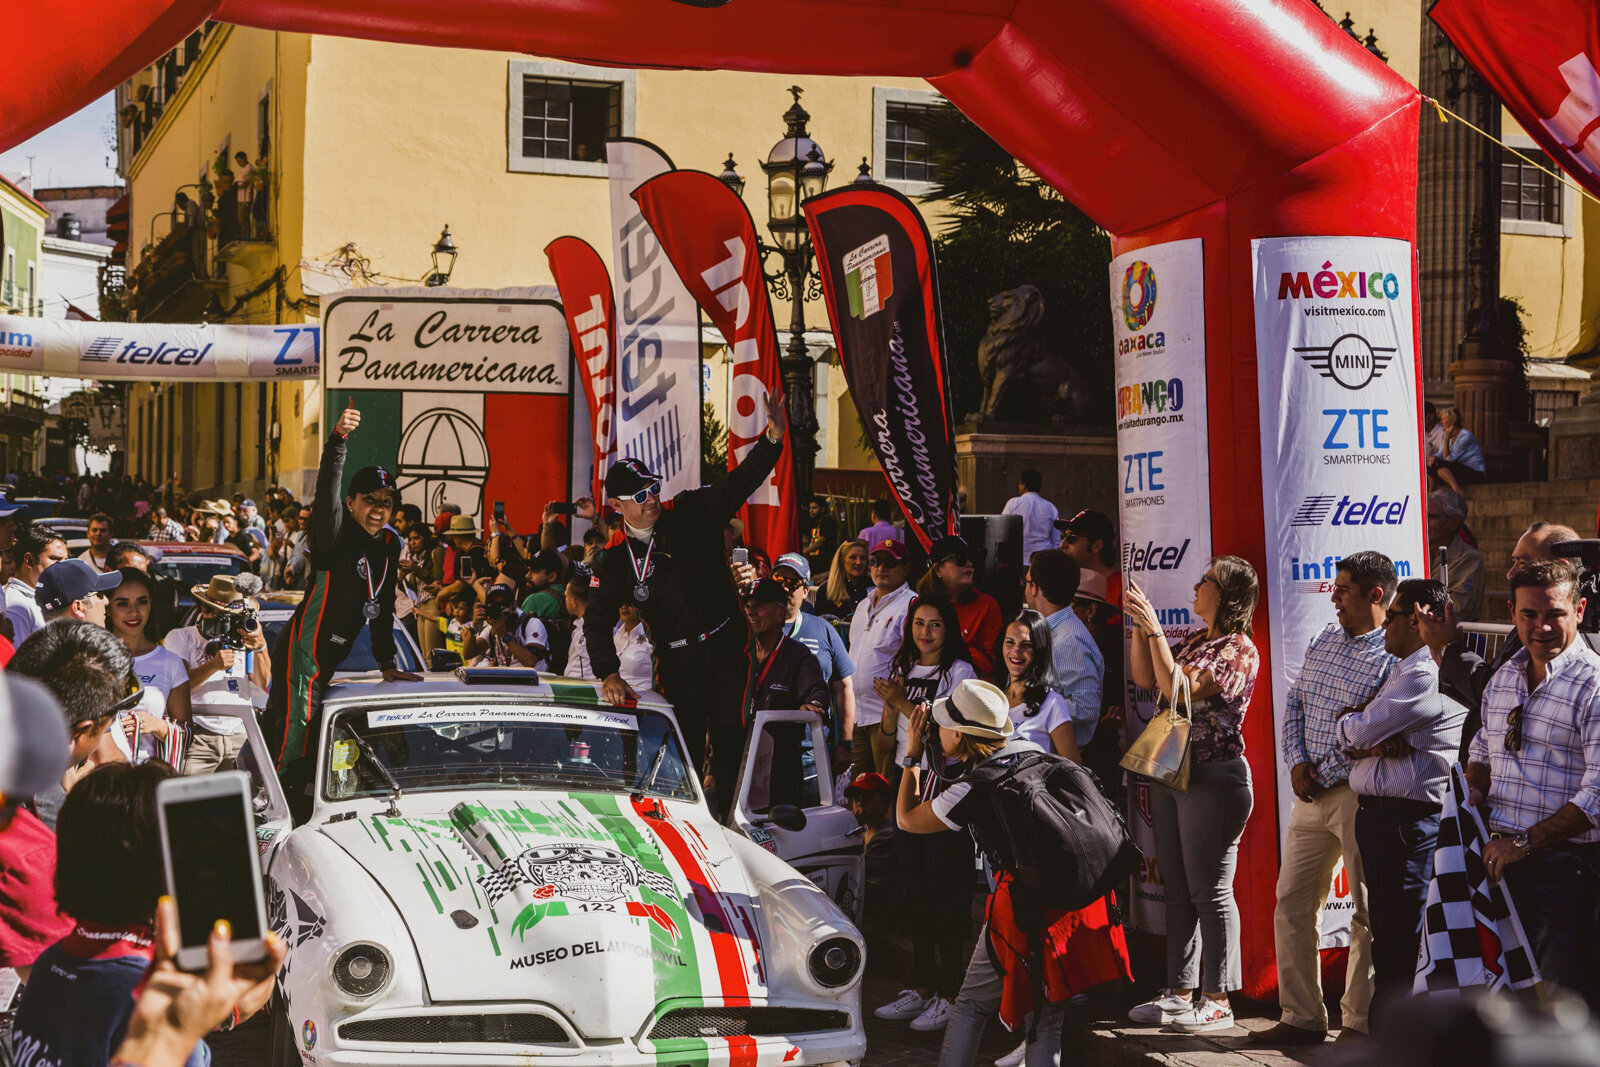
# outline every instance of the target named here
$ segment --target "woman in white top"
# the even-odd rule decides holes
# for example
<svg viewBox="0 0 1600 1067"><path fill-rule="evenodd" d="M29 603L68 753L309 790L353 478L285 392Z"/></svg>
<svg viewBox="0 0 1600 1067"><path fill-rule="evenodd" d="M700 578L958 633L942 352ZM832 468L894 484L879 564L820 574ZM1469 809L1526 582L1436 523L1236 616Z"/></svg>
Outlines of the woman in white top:
<svg viewBox="0 0 1600 1067"><path fill-rule="evenodd" d="M1081 759L1068 703L1060 692L1052 653L1050 628L1043 615L1031 609L1024 609L1005 629L1002 646L1002 659L1007 675L1005 690L1011 705L1010 712L1015 737L1038 745L1043 749L1080 763Z"/></svg>
<svg viewBox="0 0 1600 1067"><path fill-rule="evenodd" d="M114 742L133 763L157 756L180 771L190 735L191 707L187 667L181 657L160 645L146 633L155 595L151 577L134 568L122 568L122 584L110 593L106 626L128 646L134 672L144 690L144 698L136 711L122 714L111 732Z"/></svg>
<svg viewBox="0 0 1600 1067"><path fill-rule="evenodd" d="M652 647L637 609L631 605L623 605L619 607L619 621L614 631L614 641L620 664L619 673L625 682L638 693L654 689Z"/></svg>
<svg viewBox="0 0 1600 1067"><path fill-rule="evenodd" d="M918 704L929 703L948 695L960 681L976 677L952 602L943 594L929 594L916 600L907 618L900 648L893 662L890 679L873 679L874 690L885 704L879 727L885 735L893 734L896 738L895 762L899 766L906 755L910 716Z"/></svg>

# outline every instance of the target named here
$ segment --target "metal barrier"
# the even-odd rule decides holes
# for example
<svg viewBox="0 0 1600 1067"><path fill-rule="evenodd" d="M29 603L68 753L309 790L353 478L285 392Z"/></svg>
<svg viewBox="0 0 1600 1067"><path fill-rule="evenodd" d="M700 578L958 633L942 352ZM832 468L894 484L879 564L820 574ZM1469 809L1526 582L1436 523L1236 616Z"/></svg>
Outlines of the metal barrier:
<svg viewBox="0 0 1600 1067"><path fill-rule="evenodd" d="M1460 623L1459 628L1463 635L1467 650L1479 655L1487 662L1493 661L1508 638L1514 631L1514 626L1507 624L1481 623Z"/></svg>

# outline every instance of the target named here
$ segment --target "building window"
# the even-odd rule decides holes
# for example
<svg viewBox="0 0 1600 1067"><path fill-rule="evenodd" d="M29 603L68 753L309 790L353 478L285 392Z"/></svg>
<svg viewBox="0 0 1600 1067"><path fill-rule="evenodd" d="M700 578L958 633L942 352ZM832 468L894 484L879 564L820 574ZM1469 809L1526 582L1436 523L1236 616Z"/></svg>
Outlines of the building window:
<svg viewBox="0 0 1600 1067"><path fill-rule="evenodd" d="M605 145L608 138L632 136L635 84L635 72L562 63L512 60L509 81L508 169L515 172L554 173L605 176Z"/></svg>
<svg viewBox="0 0 1600 1067"><path fill-rule="evenodd" d="M925 105L901 104L889 104L886 113L884 164L885 177L891 180L929 182L937 179L938 166L928 158L929 141L927 130L927 117L933 109Z"/></svg>
<svg viewBox="0 0 1600 1067"><path fill-rule="evenodd" d="M1563 219L1562 185L1556 178L1512 153L1507 152L1502 155L1501 205L1502 219L1539 222L1559 225ZM1536 151L1523 152L1551 171L1555 171L1555 165L1545 153Z"/></svg>
<svg viewBox="0 0 1600 1067"><path fill-rule="evenodd" d="M1535 425L1547 428L1551 423L1554 412L1559 409L1576 406L1579 400L1578 394L1572 391L1531 389L1529 395L1532 418Z"/></svg>
<svg viewBox="0 0 1600 1067"><path fill-rule="evenodd" d="M258 130L257 135L258 148L257 153L258 158L267 157L269 152L271 113L271 91L270 83L268 87L262 94L258 102L257 117Z"/></svg>

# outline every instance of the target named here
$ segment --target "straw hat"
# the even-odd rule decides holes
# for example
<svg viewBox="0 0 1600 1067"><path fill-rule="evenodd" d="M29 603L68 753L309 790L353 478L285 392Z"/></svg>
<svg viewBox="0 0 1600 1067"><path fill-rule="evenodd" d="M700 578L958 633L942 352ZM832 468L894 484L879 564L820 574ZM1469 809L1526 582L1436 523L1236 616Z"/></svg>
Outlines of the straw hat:
<svg viewBox="0 0 1600 1067"><path fill-rule="evenodd" d="M479 531L476 521L470 516L458 514L453 515L448 526L443 533L443 536L467 536L476 537Z"/></svg>
<svg viewBox="0 0 1600 1067"><path fill-rule="evenodd" d="M212 576L207 584L198 584L191 587L191 592L197 601L218 609L227 610L235 606L241 599L249 610L259 610L261 604L253 597L246 597L238 593L235 587L235 576L219 574Z"/></svg>

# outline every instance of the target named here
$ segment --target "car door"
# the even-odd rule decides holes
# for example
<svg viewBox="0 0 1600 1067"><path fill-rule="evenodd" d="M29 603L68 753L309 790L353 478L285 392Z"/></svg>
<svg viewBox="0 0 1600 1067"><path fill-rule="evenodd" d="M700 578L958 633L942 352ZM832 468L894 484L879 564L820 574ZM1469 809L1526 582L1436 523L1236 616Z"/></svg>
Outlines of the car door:
<svg viewBox="0 0 1600 1067"><path fill-rule="evenodd" d="M293 827L291 813L255 716L251 714L240 716L245 727L246 739L236 760L236 767L249 776L260 866L264 874L269 868L273 854ZM232 713L232 709L209 708L208 712Z"/></svg>
<svg viewBox="0 0 1600 1067"><path fill-rule="evenodd" d="M732 814L735 827L811 879L853 919L859 921L863 902L864 856L855 818L835 795L834 776L822 718L814 712L798 710L756 710L748 735ZM787 827L778 825L779 807L796 807L803 816L803 825L788 812L783 813Z"/></svg>

